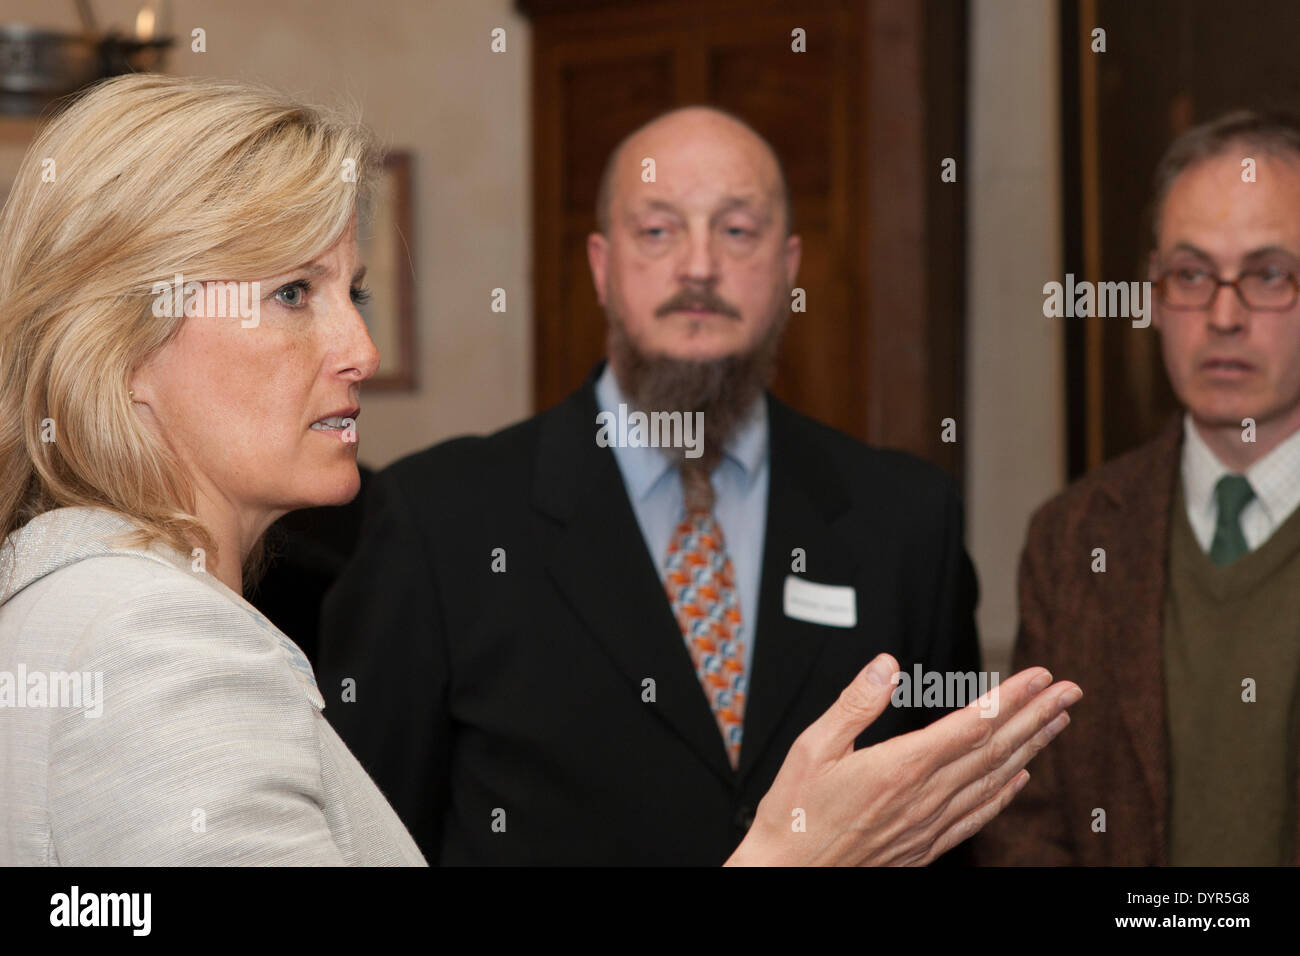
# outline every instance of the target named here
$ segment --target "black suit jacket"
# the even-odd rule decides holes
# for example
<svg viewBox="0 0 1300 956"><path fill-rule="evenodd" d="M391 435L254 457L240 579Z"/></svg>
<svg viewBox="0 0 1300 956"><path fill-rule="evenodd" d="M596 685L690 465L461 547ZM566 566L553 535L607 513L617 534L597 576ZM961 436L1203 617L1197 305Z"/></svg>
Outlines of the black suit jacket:
<svg viewBox="0 0 1300 956"><path fill-rule="evenodd" d="M347 505L302 509L290 512L270 526L264 540L264 562L261 572L245 579L246 598L301 649L314 668L319 666L318 641L321 607L324 596L354 551L360 534L361 511L366 489L374 473L364 465L358 463L361 485L357 498Z"/></svg>
<svg viewBox="0 0 1300 956"><path fill-rule="evenodd" d="M755 646L739 768L733 772L610 449L596 445L594 376L560 406L491 436L454 439L402 460L378 475L369 489L360 546L324 602L320 669L329 719L387 795L432 864L720 864L734 851L797 734L819 717L874 654L889 650L905 669L976 671L980 665L974 623L975 579L962 542L962 511L950 481L939 469L899 452L874 449L802 416L769 395L770 485ZM796 547L806 554L805 580L856 587L858 624L849 630L791 619L783 611L783 588ZM928 724L943 711L890 707L858 740L861 746ZM345 680L355 680L355 702L340 700ZM647 678L654 680L654 701L644 700ZM504 551L505 572L492 568Z"/></svg>

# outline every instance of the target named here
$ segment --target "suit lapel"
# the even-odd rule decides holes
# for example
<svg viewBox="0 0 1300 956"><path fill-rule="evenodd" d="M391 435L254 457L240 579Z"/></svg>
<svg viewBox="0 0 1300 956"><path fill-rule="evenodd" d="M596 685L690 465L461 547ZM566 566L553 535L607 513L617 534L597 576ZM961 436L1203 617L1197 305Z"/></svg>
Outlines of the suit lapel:
<svg viewBox="0 0 1300 956"><path fill-rule="evenodd" d="M786 617L784 609L784 584L791 571L793 549L802 548L807 557L807 578L819 583L853 585L857 562L833 527L834 519L848 507L848 497L837 479L834 464L819 447L807 441L792 410L769 395L770 472L763 560L754 651L739 770L742 783L770 745L777 728L806 683L826 645L839 629Z"/></svg>
<svg viewBox="0 0 1300 956"><path fill-rule="evenodd" d="M735 782L722 737L696 675L655 564L649 555L612 451L597 445L593 386L599 367L582 389L551 414L543 426L535 471L534 506L559 525L546 567L559 590L630 685L629 692L640 695L647 677L655 681L655 701L644 706L664 722L727 784Z"/></svg>
<svg viewBox="0 0 1300 956"><path fill-rule="evenodd" d="M1154 814L1153 848L1161 863L1167 862L1168 792L1168 765L1163 658L1163 623L1170 516L1175 481L1180 480L1181 423L1175 420L1161 434L1145 461L1102 486L1117 507L1110 511L1110 527L1100 530L1107 540L1120 542L1122 553L1108 556L1108 574L1124 575L1124 587L1110 593L1105 620L1107 638L1103 656L1119 710L1138 758Z"/></svg>

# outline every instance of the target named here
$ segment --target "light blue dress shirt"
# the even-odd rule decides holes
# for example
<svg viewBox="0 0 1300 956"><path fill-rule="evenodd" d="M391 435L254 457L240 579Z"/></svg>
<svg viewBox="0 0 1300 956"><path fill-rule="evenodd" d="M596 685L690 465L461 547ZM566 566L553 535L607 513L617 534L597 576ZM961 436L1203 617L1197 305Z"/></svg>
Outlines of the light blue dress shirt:
<svg viewBox="0 0 1300 956"><path fill-rule="evenodd" d="M743 647L746 684L750 684L758 608L769 482L769 431L766 397L761 395L728 442L723 457L712 474L716 515L733 568L742 617L740 637ZM684 497L680 472L659 447L632 447L613 444L612 449L645 544L663 581L668 547L676 526L684 516ZM617 415L620 403L636 409L622 391L609 363L594 385L597 410Z"/></svg>

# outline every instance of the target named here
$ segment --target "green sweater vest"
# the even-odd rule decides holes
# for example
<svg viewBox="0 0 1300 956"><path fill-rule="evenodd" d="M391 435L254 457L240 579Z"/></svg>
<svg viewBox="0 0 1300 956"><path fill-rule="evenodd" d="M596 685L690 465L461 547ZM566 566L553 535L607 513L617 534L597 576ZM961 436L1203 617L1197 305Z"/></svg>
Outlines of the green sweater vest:
<svg viewBox="0 0 1300 956"><path fill-rule="evenodd" d="M1187 518L1184 494L1179 480L1171 515L1168 578L1164 608L1163 647L1169 741L1170 862L1175 865L1275 865L1291 862L1295 824L1295 702L1300 663L1300 508L1295 511L1260 547L1225 568L1217 567L1198 545ZM1246 702L1246 679L1253 681L1255 702Z"/></svg>

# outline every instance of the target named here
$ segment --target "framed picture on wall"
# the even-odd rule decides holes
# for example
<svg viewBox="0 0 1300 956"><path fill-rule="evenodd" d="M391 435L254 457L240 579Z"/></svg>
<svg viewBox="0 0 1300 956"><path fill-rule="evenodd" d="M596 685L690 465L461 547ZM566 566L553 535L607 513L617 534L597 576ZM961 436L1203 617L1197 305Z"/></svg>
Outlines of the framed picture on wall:
<svg viewBox="0 0 1300 956"><path fill-rule="evenodd" d="M367 268L364 284L371 293L368 301L358 306L380 355L380 370L362 386L368 390L410 391L416 388L414 261L411 166L411 154L407 151L388 151L382 160L379 180L372 192L368 214L362 217L358 231L358 246L362 261Z"/></svg>

